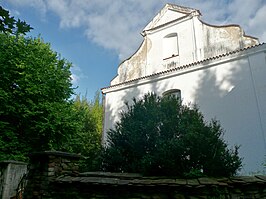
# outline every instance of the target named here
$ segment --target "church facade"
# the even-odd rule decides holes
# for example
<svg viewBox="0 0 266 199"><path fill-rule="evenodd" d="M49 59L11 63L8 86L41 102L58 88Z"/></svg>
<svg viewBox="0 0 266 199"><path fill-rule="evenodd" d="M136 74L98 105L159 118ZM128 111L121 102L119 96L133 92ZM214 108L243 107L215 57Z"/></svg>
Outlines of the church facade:
<svg viewBox="0 0 266 199"><path fill-rule="evenodd" d="M106 133L110 128L114 128L115 124L119 119L120 112L125 109L125 101L130 102L134 96L137 100L150 91L160 95L167 93L173 93L181 96L182 102L187 104L194 103L198 105L206 120L217 119L225 130L224 139L232 146L236 144L240 146L240 155L243 159L243 166L242 173L247 174L258 171L262 171L266 156L266 44L260 44L257 38L245 35L241 27L237 25L215 26L207 24L200 19L201 14L199 10L170 4L166 4L165 6L142 31L143 41L140 47L133 55L118 66L117 76L111 81L111 85L102 89L104 101L104 124L103 141L106 142Z"/></svg>

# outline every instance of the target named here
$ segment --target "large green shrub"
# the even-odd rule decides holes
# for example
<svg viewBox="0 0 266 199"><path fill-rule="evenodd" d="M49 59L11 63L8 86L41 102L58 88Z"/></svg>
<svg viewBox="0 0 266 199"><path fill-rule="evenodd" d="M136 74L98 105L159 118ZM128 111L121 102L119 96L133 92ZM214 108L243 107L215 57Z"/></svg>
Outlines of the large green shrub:
<svg viewBox="0 0 266 199"><path fill-rule="evenodd" d="M0 33L0 105L0 159L18 159L23 160L25 156L28 152L53 149L60 149L62 142L67 139L67 133L75 131L76 127L73 122L73 114L71 114L71 102L68 100L73 92L71 81L70 63L65 60L60 58L58 54L52 51L49 44L44 43L39 37L35 39L18 36L18 37L7 34Z"/></svg>
<svg viewBox="0 0 266 199"><path fill-rule="evenodd" d="M104 157L103 166L106 171L121 172L139 172L150 175L161 175L187 177L195 175L198 176L230 176L235 174L241 166L241 160L238 155L238 146L229 151L227 144L222 138L223 130L218 122L215 119L208 123L204 121L204 117L196 106L191 107L181 104L180 100L171 96L162 98L152 94L148 94L138 101L135 98L132 105L127 104L127 110L122 112L120 122L117 122L115 128L107 132L108 136L107 146L104 153Z"/></svg>
<svg viewBox="0 0 266 199"><path fill-rule="evenodd" d="M60 57L60 55L52 50L49 44L45 43L39 38L31 38L23 36L33 28L25 22L10 16L8 11L4 9L0 5L0 112L0 161L9 159L18 160L27 160L27 154L34 151L51 150L58 150L78 153L86 157L85 162L83 159L83 168L91 170L98 168L99 164L99 157L101 147L102 115L102 106L98 92L93 102L88 102L86 98L80 99L79 95L75 100L70 100L74 90L71 83L71 73L70 69L72 64Z"/></svg>
<svg viewBox="0 0 266 199"><path fill-rule="evenodd" d="M69 135L71 136L67 143L65 141L65 147L67 151L80 154L85 158L81 160L80 165L80 170L84 171L88 171L99 170L100 166L101 143L102 125L102 121L103 107L100 98L100 94L98 91L95 96L94 100L90 101L87 100L86 97L81 97L80 95L76 96L73 106L73 110L76 114L75 120L79 120L78 121L77 131L73 134Z"/></svg>

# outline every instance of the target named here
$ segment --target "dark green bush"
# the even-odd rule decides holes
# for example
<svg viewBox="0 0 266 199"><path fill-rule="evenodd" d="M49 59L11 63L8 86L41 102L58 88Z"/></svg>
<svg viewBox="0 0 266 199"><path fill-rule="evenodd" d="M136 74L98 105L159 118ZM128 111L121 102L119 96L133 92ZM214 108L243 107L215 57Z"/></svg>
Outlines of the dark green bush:
<svg viewBox="0 0 266 199"><path fill-rule="evenodd" d="M231 176L235 174L241 166L241 160L238 155L238 149L237 145L234 149L229 150L227 144L222 138L224 132L219 123L215 119L208 123L204 121L204 117L196 106L191 107L181 104L180 99L170 96L161 98L153 94L147 94L140 100L133 99L133 105L127 104L127 110L122 112L120 122L116 123L115 129L108 130L108 142L103 155L103 167L106 171L119 172L136 172L148 175L159 175L184 177L203 176Z"/></svg>

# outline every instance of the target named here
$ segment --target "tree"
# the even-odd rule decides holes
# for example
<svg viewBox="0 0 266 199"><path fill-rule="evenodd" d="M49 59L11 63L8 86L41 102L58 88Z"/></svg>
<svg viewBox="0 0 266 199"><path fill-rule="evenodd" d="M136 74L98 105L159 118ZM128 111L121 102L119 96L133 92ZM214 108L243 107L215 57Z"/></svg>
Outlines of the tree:
<svg viewBox="0 0 266 199"><path fill-rule="evenodd" d="M32 27L24 21L19 20L21 19L16 20L12 17L10 16L9 11L5 10L4 8L0 6L0 32L6 33L13 34L18 36L20 34L24 34L28 32L32 29Z"/></svg>
<svg viewBox="0 0 266 199"><path fill-rule="evenodd" d="M71 63L61 58L57 53L52 51L49 44L45 43L39 38L32 39L20 36L0 33L0 105L0 159L16 159L23 160L28 152L52 149L61 149L64 141L68 139L67 132L75 132L77 122L72 122L73 118L71 102L68 100L73 92L71 81L71 73L70 71Z"/></svg>
<svg viewBox="0 0 266 199"><path fill-rule="evenodd" d="M191 106L182 105L178 98L171 96L161 98L153 94L148 94L138 101L135 98L132 105L126 104L127 110L122 112L120 121L116 123L116 127L107 132L108 137L107 146L104 153L103 160L103 166L106 171L125 172L140 172L149 175L161 175L187 177L195 175L206 176L230 176L235 174L241 166L241 160L238 155L238 149L237 145L234 149L229 150L227 144L222 138L224 132L219 123L215 119L208 123L204 121L204 117L196 106Z"/></svg>
<svg viewBox="0 0 266 199"><path fill-rule="evenodd" d="M101 93L97 92L94 98L94 100L89 102L86 98L79 95L77 95L73 105L73 113L75 111L76 119L79 123L77 130L71 137L68 142L64 144L67 150L71 152L76 153L83 155L86 158L82 160L81 164L82 170L99 170L100 164L101 144L102 122L103 107L100 101L100 94Z"/></svg>

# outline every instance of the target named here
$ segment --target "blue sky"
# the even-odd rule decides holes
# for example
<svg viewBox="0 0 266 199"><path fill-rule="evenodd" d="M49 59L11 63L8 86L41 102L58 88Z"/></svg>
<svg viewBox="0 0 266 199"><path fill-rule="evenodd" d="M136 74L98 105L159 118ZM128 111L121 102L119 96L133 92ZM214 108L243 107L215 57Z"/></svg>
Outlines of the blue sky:
<svg viewBox="0 0 266 199"><path fill-rule="evenodd" d="M214 25L239 24L243 28L247 35L258 37L261 42L266 42L266 0L260 0L174 0L145 0L147 1L139 0L0 0L0 5L9 10L13 16L29 23L35 29L29 34L35 37L39 35L43 38L45 42L50 43L53 50L61 54L62 57L73 63L72 74L74 87L78 87L74 91L83 95L87 95L88 99L92 99L96 91L103 87L108 86L117 73L117 68L120 62L132 55L137 49L142 42L141 31L166 3L173 3L179 5L195 8L200 10L202 14L202 19L206 22Z"/></svg>

